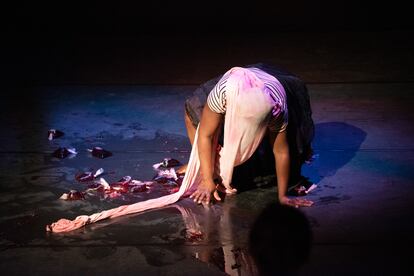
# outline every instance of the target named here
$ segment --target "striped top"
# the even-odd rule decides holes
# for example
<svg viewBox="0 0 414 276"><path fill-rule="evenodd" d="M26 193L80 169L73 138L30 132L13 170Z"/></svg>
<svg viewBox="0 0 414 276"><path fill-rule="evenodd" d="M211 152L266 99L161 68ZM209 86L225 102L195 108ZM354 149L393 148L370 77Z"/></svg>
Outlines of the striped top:
<svg viewBox="0 0 414 276"><path fill-rule="evenodd" d="M269 122L268 128L272 132L282 132L287 129L288 121L288 112L286 100L286 95L282 85L272 76L262 70L255 68L246 68L250 71L256 74L256 75L264 84L265 88L268 92L274 102L274 106L272 110L272 116ZM222 77L209 94L207 98L207 103L209 108L214 112L222 114L226 113L226 83L230 75L229 74Z"/></svg>

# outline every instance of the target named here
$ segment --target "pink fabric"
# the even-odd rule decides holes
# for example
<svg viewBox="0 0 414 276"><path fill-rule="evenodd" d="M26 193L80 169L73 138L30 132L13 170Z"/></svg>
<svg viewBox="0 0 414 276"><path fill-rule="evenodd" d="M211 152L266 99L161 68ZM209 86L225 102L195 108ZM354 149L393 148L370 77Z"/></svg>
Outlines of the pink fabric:
<svg viewBox="0 0 414 276"><path fill-rule="evenodd" d="M250 158L256 149L263 137L266 130L267 122L271 110L273 106L272 100L270 96L264 92L264 84L255 74L246 69L238 67L235 67L226 72L225 76L230 75L227 82L227 110L225 115L224 140L224 145L214 159L216 163L214 167L218 169L227 193L234 193L237 191L230 186L234 166L241 164ZM201 181L200 172L200 164L197 145L198 137L198 127L190 156L186 173L179 191L173 194L129 205L125 205L115 208L90 215L82 215L77 217L73 220L63 219L46 226L46 231L57 232L66 232L74 230L86 225L102 220L140 212L151 209L163 207L176 202L182 197L190 195L197 187ZM218 148L218 137L219 133L216 133L213 142L213 148Z"/></svg>

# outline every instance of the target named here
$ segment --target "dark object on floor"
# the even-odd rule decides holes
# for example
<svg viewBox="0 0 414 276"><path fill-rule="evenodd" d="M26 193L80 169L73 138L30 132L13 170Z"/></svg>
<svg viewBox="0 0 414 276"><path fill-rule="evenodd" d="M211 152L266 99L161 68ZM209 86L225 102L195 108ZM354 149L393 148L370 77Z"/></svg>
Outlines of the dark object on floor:
<svg viewBox="0 0 414 276"><path fill-rule="evenodd" d="M82 172L84 173L77 174L75 177L75 179L79 182L86 182L93 181L94 179L93 173L91 172Z"/></svg>
<svg viewBox="0 0 414 276"><path fill-rule="evenodd" d="M160 183L164 183L169 181L173 181L175 182L178 178L178 176L174 168L170 168L168 169L156 169L157 173L153 178L153 180ZM154 166L155 168L155 165Z"/></svg>
<svg viewBox="0 0 414 276"><path fill-rule="evenodd" d="M67 200L81 200L85 199L84 194L85 193L74 190L72 190L68 193L64 193L60 198L60 199Z"/></svg>
<svg viewBox="0 0 414 276"><path fill-rule="evenodd" d="M91 152L92 156L102 159L109 157L113 155L112 153L100 147L95 147L91 150L87 150Z"/></svg>
<svg viewBox="0 0 414 276"><path fill-rule="evenodd" d="M129 185L132 180L131 176L124 176L123 178L114 183L110 184L110 191L116 191L121 193L125 193L129 192L130 185L129 187Z"/></svg>
<svg viewBox="0 0 414 276"><path fill-rule="evenodd" d="M249 250L258 268L261 275L285 275L285 273L292 273L298 271L308 260L310 253L312 238L312 234L309 222L306 216L298 209L293 207L273 203L266 206L256 219L252 226L249 237Z"/></svg>
<svg viewBox="0 0 414 276"><path fill-rule="evenodd" d="M62 137L64 134L64 132L54 129L50 129L48 132L48 140L51 140Z"/></svg>
<svg viewBox="0 0 414 276"><path fill-rule="evenodd" d="M177 160L172 158L163 158L165 159L161 162L153 165L153 167L155 170L169 168L175 167L181 165L180 161Z"/></svg>
<svg viewBox="0 0 414 276"><path fill-rule="evenodd" d="M299 182L295 185L289 188L288 192L287 194L291 196L305 196L313 190L317 188L317 185L311 182L308 177L301 176Z"/></svg>
<svg viewBox="0 0 414 276"><path fill-rule="evenodd" d="M133 186L132 187L130 191L132 193L137 193L149 191L147 190L149 189L148 186L145 184L141 185L137 185Z"/></svg>
<svg viewBox="0 0 414 276"><path fill-rule="evenodd" d="M88 182L92 181L97 177L103 173L105 171L101 168L94 173L90 171L77 174L75 177L75 179L79 182Z"/></svg>
<svg viewBox="0 0 414 276"><path fill-rule="evenodd" d="M78 153L74 150L76 149L70 149L63 147L59 147L58 149L54 151L52 155L57 158L62 159L66 158L66 157L71 155L72 156Z"/></svg>

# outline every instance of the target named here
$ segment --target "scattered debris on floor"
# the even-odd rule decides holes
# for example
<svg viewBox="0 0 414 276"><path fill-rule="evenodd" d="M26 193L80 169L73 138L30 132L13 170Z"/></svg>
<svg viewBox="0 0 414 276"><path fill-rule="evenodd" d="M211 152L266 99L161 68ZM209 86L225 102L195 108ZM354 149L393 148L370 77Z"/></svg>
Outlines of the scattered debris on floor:
<svg viewBox="0 0 414 276"><path fill-rule="evenodd" d="M61 195L60 199L65 200L81 200L85 199L85 194L84 192L80 192L75 190L72 190L67 193L62 194L62 197Z"/></svg>
<svg viewBox="0 0 414 276"><path fill-rule="evenodd" d="M104 169L102 168L100 168L94 173L90 171L80 173L75 176L75 179L79 182L89 182L95 180L96 178L104 173Z"/></svg>
<svg viewBox="0 0 414 276"><path fill-rule="evenodd" d="M112 152L106 150L101 147L95 147L92 149L88 149L89 152L91 152L92 156L102 159L109 157L113 155Z"/></svg>
<svg viewBox="0 0 414 276"><path fill-rule="evenodd" d="M169 158L164 158L163 162L154 164L153 167L157 174L153 177L153 181L163 185L164 188L167 189L169 193L174 193L178 191L182 183L185 174L177 174L177 173L174 167L181 165L181 164L178 160Z"/></svg>
<svg viewBox="0 0 414 276"><path fill-rule="evenodd" d="M49 141L54 139L62 137L64 134L65 133L59 130L54 129L50 129L48 132L48 139Z"/></svg>
<svg viewBox="0 0 414 276"><path fill-rule="evenodd" d="M73 148L59 147L58 149L54 151L52 155L57 158L62 159L63 159L69 156L69 158L70 158L74 157L77 153L75 148Z"/></svg>
<svg viewBox="0 0 414 276"><path fill-rule="evenodd" d="M146 192L149 192L154 184L158 184L162 190L169 194L178 192L185 174L177 174L173 166L177 166L181 164L177 159L165 158L163 162L153 165L153 167L157 173L151 181L143 181L132 179L132 176L125 176L113 183L108 183L103 177L96 179L104 173L104 169L100 168L96 172L90 171L80 173L75 176L75 179L79 182L88 183L88 187L83 191L72 190L68 193L65 193L59 198L65 200L80 200L85 199L85 196L99 196L104 199L109 198L117 198L122 195Z"/></svg>
<svg viewBox="0 0 414 276"><path fill-rule="evenodd" d="M303 177L302 175L302 177L298 183L294 186L288 189L288 195L295 196L305 196L311 192L313 190L317 188L317 185L311 182L308 177Z"/></svg>
<svg viewBox="0 0 414 276"><path fill-rule="evenodd" d="M93 181L83 192L72 190L68 193L63 194L60 199L66 200L76 200L85 199L85 195L92 196L100 195L103 199L110 198L117 198L123 194L130 193L145 192L149 190L153 182L149 181L143 182L137 180L133 180L131 176L124 176L119 180L110 184L103 178L101 178L97 181Z"/></svg>
<svg viewBox="0 0 414 276"><path fill-rule="evenodd" d="M175 167L181 165L181 164L178 160L171 158L164 158L164 160L162 162L154 164L153 167L155 170L169 168Z"/></svg>
<svg viewBox="0 0 414 276"><path fill-rule="evenodd" d="M313 154L309 159L304 162L309 165L311 164L311 163L319 158L319 154Z"/></svg>

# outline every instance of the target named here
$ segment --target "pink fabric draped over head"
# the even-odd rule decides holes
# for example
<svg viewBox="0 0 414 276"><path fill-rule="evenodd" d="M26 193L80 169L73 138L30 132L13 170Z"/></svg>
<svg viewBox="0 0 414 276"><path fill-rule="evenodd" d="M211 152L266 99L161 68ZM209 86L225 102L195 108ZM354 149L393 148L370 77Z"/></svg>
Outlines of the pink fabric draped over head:
<svg viewBox="0 0 414 276"><path fill-rule="evenodd" d="M228 76L226 96L227 104L227 108L224 121L224 145L216 155L214 159L215 166L223 180L223 184L227 193L234 193L237 191L230 186L234 166L240 165L251 157L261 141L265 133L270 111L272 110L273 105L271 97L265 92L264 84L255 74L244 68L239 67L235 67L226 72L224 76ZM93 223L103 219L119 217L124 215L136 213L151 209L163 207L176 202L181 198L187 196L193 192L201 181L200 172L200 165L197 142L198 140L198 127L197 129L186 173L179 191L173 194L128 205L122 206L90 215L82 215L77 217L73 220L63 219L46 226L46 231L57 232L68 232L79 228L87 224ZM213 138L213 149L218 148L218 131Z"/></svg>

